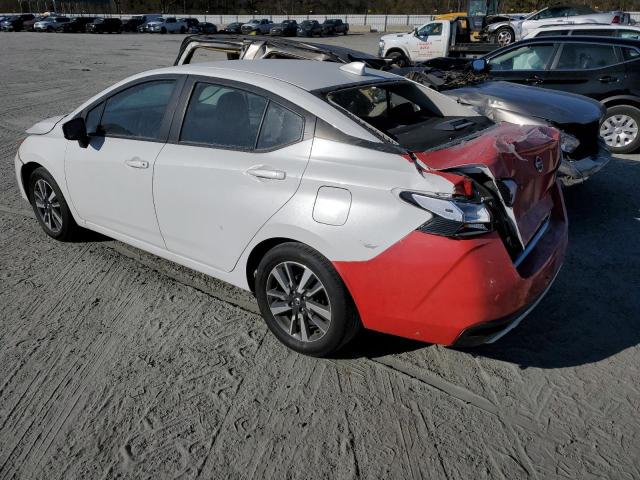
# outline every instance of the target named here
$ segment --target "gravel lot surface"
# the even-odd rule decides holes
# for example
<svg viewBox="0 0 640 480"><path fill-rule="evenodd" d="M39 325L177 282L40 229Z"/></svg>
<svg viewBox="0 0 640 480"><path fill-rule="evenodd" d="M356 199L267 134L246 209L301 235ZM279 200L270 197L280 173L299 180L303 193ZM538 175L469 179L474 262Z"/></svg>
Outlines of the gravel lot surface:
<svg viewBox="0 0 640 480"><path fill-rule="evenodd" d="M130 74L173 63L182 36L2 33L0 43L0 478L98 478L353 478L640 479L640 209L638 156L619 158L589 182L565 192L570 221L570 247L566 263L550 293L524 323L496 344L464 352L367 333L341 358L320 361L289 352L268 333L251 295L109 239L93 236L80 243L64 244L51 240L40 229L14 183L13 156L25 129L40 119L68 111L99 91ZM325 40L375 52L378 38L370 34Z"/></svg>

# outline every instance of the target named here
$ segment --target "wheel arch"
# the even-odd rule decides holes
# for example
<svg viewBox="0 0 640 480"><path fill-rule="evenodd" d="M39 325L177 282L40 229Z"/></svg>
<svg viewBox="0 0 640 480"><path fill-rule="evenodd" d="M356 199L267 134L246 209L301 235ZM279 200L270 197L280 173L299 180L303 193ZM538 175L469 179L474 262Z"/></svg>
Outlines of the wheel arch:
<svg viewBox="0 0 640 480"><path fill-rule="evenodd" d="M22 187L27 197L29 197L29 179L32 173L38 168L45 168L48 172L49 170L38 162L33 161L25 164L21 167L20 174L20 178Z"/></svg>
<svg viewBox="0 0 640 480"><path fill-rule="evenodd" d="M299 241L291 238L281 237L273 237L261 241L254 246L248 256L245 267L246 280L251 292L255 294L255 273L260 262L266 253L275 247L281 244L290 242L303 243Z"/></svg>
<svg viewBox="0 0 640 480"><path fill-rule="evenodd" d="M632 96L624 95L619 95L617 96L609 97L600 101L607 108L615 106L629 106L634 107L640 109L640 98Z"/></svg>
<svg viewBox="0 0 640 480"><path fill-rule="evenodd" d="M401 53L405 58L410 59L409 55L408 55L407 51L405 51L403 47L398 46L394 46L390 48L385 52L384 57L386 57L391 54L394 53Z"/></svg>

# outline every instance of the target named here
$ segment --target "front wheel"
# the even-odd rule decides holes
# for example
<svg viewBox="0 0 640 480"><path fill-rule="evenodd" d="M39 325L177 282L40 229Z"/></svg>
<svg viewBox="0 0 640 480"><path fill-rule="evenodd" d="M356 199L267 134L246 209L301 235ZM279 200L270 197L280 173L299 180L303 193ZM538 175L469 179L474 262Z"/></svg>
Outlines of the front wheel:
<svg viewBox="0 0 640 480"><path fill-rule="evenodd" d="M494 43L498 43L502 47L513 43L515 39L515 35L512 29L508 27L502 27L497 29L494 35Z"/></svg>
<svg viewBox="0 0 640 480"><path fill-rule="evenodd" d="M640 109L630 106L620 105L608 108L600 127L600 134L604 140L611 152L623 154L632 153L640 147L640 136L638 131L640 124Z"/></svg>
<svg viewBox="0 0 640 480"><path fill-rule="evenodd" d="M396 52L389 53L388 58L392 60L392 64L398 67L399 68L403 68L409 66L409 62L407 58L403 53L396 51Z"/></svg>
<svg viewBox="0 0 640 480"><path fill-rule="evenodd" d="M181 34L185 34L186 32L186 28L183 26L184 27L180 27L180 32Z"/></svg>
<svg viewBox="0 0 640 480"><path fill-rule="evenodd" d="M345 285L329 260L308 246L291 242L279 245L268 252L259 264L256 275L255 292L262 315L272 333L284 344L297 352L312 356L327 356L337 351L352 339L360 328L360 321L355 307Z"/></svg>
<svg viewBox="0 0 640 480"><path fill-rule="evenodd" d="M79 228L72 216L67 203L58 185L49 172L44 167L39 167L33 171L30 177L28 187L28 196L37 219L45 233L55 239L62 241L68 241L73 239L78 234Z"/></svg>

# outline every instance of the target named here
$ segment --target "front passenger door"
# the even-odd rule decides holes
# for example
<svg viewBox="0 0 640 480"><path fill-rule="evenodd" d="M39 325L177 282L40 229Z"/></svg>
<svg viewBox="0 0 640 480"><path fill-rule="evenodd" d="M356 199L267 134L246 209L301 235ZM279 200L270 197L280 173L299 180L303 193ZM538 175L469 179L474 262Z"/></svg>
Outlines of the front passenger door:
<svg viewBox="0 0 640 480"><path fill-rule="evenodd" d="M184 112L174 120L170 140L157 159L154 177L154 198L159 224L168 249L193 261L224 271L232 270L245 247L266 221L291 198L297 189L311 153L313 120L284 99L274 98L248 85L203 79L192 83L186 90L182 100Z"/></svg>
<svg viewBox="0 0 640 480"><path fill-rule="evenodd" d="M547 74L547 70L554 56L555 46L553 43L536 43L517 47L517 44L509 50L489 58L487 62L490 67L490 75L493 80L500 80L535 86L539 86L543 84Z"/></svg>

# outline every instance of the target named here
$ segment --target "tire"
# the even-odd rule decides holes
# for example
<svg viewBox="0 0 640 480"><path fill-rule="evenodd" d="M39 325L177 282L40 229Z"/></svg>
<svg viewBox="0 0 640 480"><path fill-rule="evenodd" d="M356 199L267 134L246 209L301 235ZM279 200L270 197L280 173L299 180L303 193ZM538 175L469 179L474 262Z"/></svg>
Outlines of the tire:
<svg viewBox="0 0 640 480"><path fill-rule="evenodd" d="M162 27L160 32L161 34L165 34L167 33L167 29L164 27Z"/></svg>
<svg viewBox="0 0 640 480"><path fill-rule="evenodd" d="M80 229L73 218L66 201L57 183L45 168L39 167L32 172L28 183L28 197L37 219L45 233L56 240L63 241L70 241L77 237ZM44 204L46 208L39 208ZM56 195L53 198L52 193Z"/></svg>
<svg viewBox="0 0 640 480"><path fill-rule="evenodd" d="M404 54L404 53L397 51L395 51L391 53L386 57L392 59L392 63L396 65L397 67L401 68L409 66L409 61L405 55Z"/></svg>
<svg viewBox="0 0 640 480"><path fill-rule="evenodd" d="M501 27L496 30L493 36L494 43L498 43L502 47L510 44L515 41L515 33L511 28L507 27Z"/></svg>
<svg viewBox="0 0 640 480"><path fill-rule="evenodd" d="M185 34L186 32L186 30L184 26L180 27L180 32L181 34Z"/></svg>
<svg viewBox="0 0 640 480"><path fill-rule="evenodd" d="M631 106L620 105L609 107L600 125L600 134L611 152L622 154L631 153L637 150L640 146L640 109Z"/></svg>
<svg viewBox="0 0 640 480"><path fill-rule="evenodd" d="M331 355L347 344L361 328L356 308L345 285L329 260L313 249L303 244L289 242L278 245L266 253L257 268L255 290L259 307L269 329L284 345L297 352L310 356L321 357ZM278 274L282 280L287 276L292 277L294 284L298 284L304 276L308 275L302 294L295 291L299 288L288 286L289 294L277 280ZM272 308L284 309L281 315L274 314Z"/></svg>

